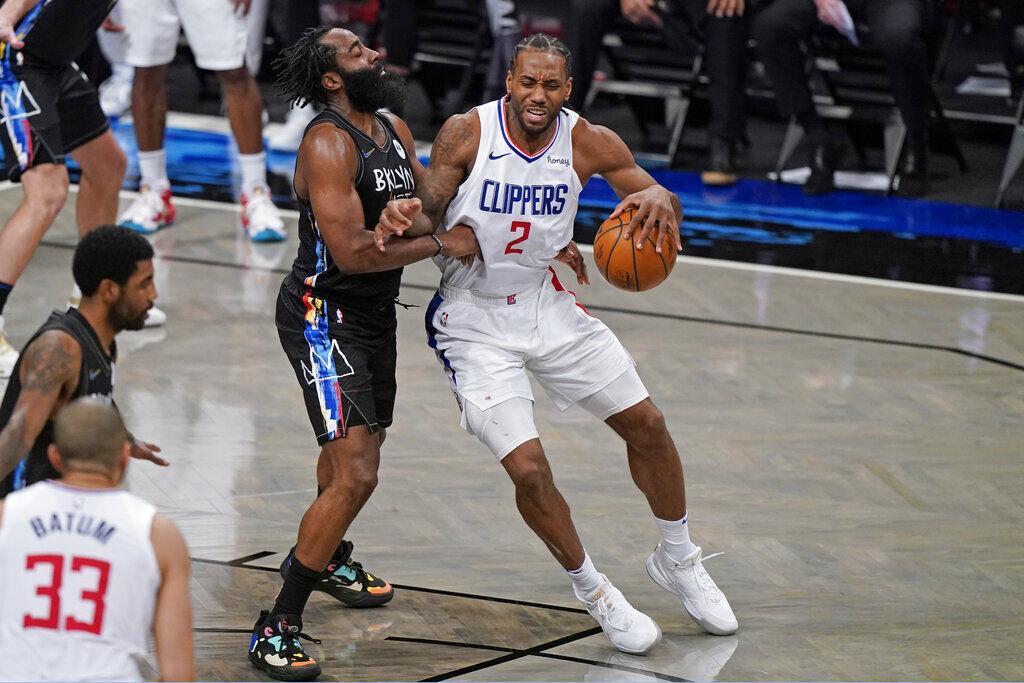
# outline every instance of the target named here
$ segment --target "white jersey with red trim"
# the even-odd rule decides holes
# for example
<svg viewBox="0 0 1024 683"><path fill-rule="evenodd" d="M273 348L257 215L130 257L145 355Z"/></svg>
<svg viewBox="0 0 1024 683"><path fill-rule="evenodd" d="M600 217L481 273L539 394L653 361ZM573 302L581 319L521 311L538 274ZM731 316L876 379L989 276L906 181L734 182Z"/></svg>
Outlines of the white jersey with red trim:
<svg viewBox="0 0 1024 683"><path fill-rule="evenodd" d="M575 112L563 108L558 114L551 140L543 149L531 155L518 147L508 134L505 123L506 101L502 99L475 107L481 126L480 141L472 171L460 186L448 208L443 222L444 230L460 223L473 227L483 255L467 267L456 259L438 258L434 260L442 271L442 284L489 295L507 296L535 287L549 277L548 269L557 254L573 237L573 226L582 185L573 167L572 130L579 118Z"/></svg>
<svg viewBox="0 0 1024 683"><path fill-rule="evenodd" d="M0 521L0 641L4 648L0 661L0 680L124 681L142 679L135 658L146 653L161 576L150 537L155 507L121 489L80 489L53 481L43 481L6 497Z"/></svg>

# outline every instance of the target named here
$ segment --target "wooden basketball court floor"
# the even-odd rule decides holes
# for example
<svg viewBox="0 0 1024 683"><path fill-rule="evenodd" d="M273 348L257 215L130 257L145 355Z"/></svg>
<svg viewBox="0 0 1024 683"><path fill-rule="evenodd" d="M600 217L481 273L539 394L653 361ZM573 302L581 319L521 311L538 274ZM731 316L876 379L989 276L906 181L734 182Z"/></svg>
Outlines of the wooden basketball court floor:
<svg viewBox="0 0 1024 683"><path fill-rule="evenodd" d="M382 458L379 488L348 535L365 565L397 585L395 601L375 611L347 609L319 592L310 599L304 630L319 639L325 680L985 680L1024 679L1024 299L684 259L666 285L646 294L618 293L602 282L577 290L582 301L613 328L631 351L683 454L693 536L708 553L725 551L707 565L731 601L742 627L735 637L702 635L676 602L648 579L642 564L658 538L649 513L629 478L622 446L607 428L575 409L559 414L537 387L537 422L557 479L592 557L631 601L662 625L664 641L645 658L616 653L573 599L565 576L517 515L507 477L480 444L459 429L456 405L425 338L421 316L438 275L429 262L408 268L401 299L422 307L400 311L398 405ZM295 244L253 246L240 233L232 206L181 199L177 225L154 236L161 306L170 314L166 329L122 334L116 394L134 432L163 446L171 468L133 463L127 484L182 527L193 557L192 597L199 677L205 680L259 679L246 660L247 634L259 609L271 605L280 583L275 571L314 492L315 447L291 370L278 345L273 321L275 294ZM70 201L7 305L8 332L18 346L69 291L73 212ZM13 211L20 191L0 190L2 212Z"/></svg>

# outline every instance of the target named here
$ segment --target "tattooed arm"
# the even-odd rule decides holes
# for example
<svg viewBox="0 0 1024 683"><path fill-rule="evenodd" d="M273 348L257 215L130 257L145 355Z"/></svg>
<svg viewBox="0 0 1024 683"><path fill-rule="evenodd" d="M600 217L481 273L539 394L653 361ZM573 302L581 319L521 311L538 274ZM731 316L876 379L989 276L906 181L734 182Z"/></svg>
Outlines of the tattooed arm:
<svg viewBox="0 0 1024 683"><path fill-rule="evenodd" d="M474 110L449 118L440 131L432 147L430 162L422 179L418 181L413 199L403 199L390 201L381 215L376 228L376 239L378 248L384 251L386 241L393 236L412 237L434 233L441 221L449 202L472 169L480 139L480 123L478 114Z"/></svg>
<svg viewBox="0 0 1024 683"><path fill-rule="evenodd" d="M15 467L20 460L28 454L47 421L77 388L82 359L80 346L67 333L57 330L51 330L38 337L25 349L20 371L21 390L10 419L0 432L0 478L5 478Z"/></svg>

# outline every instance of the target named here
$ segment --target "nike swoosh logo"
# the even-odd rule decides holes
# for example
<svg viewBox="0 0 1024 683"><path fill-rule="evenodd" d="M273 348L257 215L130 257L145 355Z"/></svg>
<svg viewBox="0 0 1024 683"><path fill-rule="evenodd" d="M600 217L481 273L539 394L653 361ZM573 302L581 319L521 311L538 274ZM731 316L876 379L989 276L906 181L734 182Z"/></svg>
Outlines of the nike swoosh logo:
<svg viewBox="0 0 1024 683"><path fill-rule="evenodd" d="M512 152L508 152L500 155L495 156L494 152L492 151L489 155L489 159L493 160L497 160L509 155Z"/></svg>
<svg viewBox="0 0 1024 683"><path fill-rule="evenodd" d="M368 158L373 152L374 150L371 149L363 153L364 158Z"/></svg>
<svg viewBox="0 0 1024 683"><path fill-rule="evenodd" d="M89 376L90 381L95 379L100 374L101 370L100 369L96 369L92 371L90 371Z"/></svg>

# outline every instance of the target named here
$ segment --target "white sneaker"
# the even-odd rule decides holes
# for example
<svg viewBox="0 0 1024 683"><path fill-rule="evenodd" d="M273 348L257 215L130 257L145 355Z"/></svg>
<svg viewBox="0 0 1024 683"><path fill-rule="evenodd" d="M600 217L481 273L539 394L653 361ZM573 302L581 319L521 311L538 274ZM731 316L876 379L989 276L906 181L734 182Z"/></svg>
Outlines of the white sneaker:
<svg viewBox="0 0 1024 683"><path fill-rule="evenodd" d="M4 317L0 314L0 379L7 379L11 377L14 368L19 356L18 352L7 340L4 330Z"/></svg>
<svg viewBox="0 0 1024 683"><path fill-rule="evenodd" d="M156 306L152 306L148 312L144 324L144 328L147 329L156 328L164 326L167 320L167 314Z"/></svg>
<svg viewBox="0 0 1024 683"><path fill-rule="evenodd" d="M108 117L115 117L123 115L131 109L131 97L133 82L133 69L114 69L113 74L99 86L98 91L101 108Z"/></svg>
<svg viewBox="0 0 1024 683"><path fill-rule="evenodd" d="M686 612L703 630L715 635L730 635L738 631L738 623L726 597L707 573L702 563L702 551L699 546L689 556L678 562L670 558L659 543L654 552L646 560L646 569L652 580L664 589L679 597Z"/></svg>
<svg viewBox="0 0 1024 683"><path fill-rule="evenodd" d="M660 628L651 618L632 607L617 588L602 573L600 586L587 597L580 595L574 585L573 590L576 597L583 603L587 610L598 623L613 645L621 651L631 654L645 654L659 642L662 634Z"/></svg>
<svg viewBox="0 0 1024 683"><path fill-rule="evenodd" d="M268 190L257 188L248 196L243 194L241 200L241 224L253 242L279 242L287 239L283 221L277 208L272 201Z"/></svg>
<svg viewBox="0 0 1024 683"><path fill-rule="evenodd" d="M292 107L287 113L285 122L281 124L272 132L267 135L267 144L270 149L285 151L297 151L300 145L306 127L318 114L311 104L301 108Z"/></svg>
<svg viewBox="0 0 1024 683"><path fill-rule="evenodd" d="M176 210L171 201L172 196L169 188L159 192L143 184L138 195L129 207L118 219L119 226L128 228L142 234L151 234L162 228L169 226L174 222L176 215Z"/></svg>

